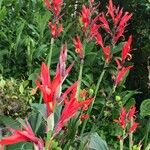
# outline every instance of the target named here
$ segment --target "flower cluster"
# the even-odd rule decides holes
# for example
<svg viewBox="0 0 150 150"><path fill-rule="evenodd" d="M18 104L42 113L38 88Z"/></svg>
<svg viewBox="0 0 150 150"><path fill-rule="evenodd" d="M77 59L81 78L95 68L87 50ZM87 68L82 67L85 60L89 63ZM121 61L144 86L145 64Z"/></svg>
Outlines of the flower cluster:
<svg viewBox="0 0 150 150"><path fill-rule="evenodd" d="M45 4L47 8L51 11L54 16L53 15L53 20L51 21L49 21L48 25L49 27L53 38L57 38L63 30L63 28L62 24L59 24L59 22L61 18L60 14L62 5L63 5L63 1L61 0L52 0L50 3L49 0L45 0Z"/></svg>
<svg viewBox="0 0 150 150"><path fill-rule="evenodd" d="M117 58L116 60L118 71L115 81L115 85L117 86L122 80L123 78L130 69L134 67L133 66L129 66L125 67L124 64L125 64L125 60L129 58L130 57L131 57L130 51L131 51L132 36L133 35L129 36L129 38L124 44L122 48L122 56L121 60Z"/></svg>
<svg viewBox="0 0 150 150"><path fill-rule="evenodd" d="M137 124L136 119L135 112L136 114L136 108L137 107L133 106L128 110L128 113L127 110L123 107L121 108L120 115L119 119L116 119L115 122L118 123L122 130L124 131L122 137L120 136L119 135L120 139L123 139L127 137L128 135L129 134L134 132L138 126L138 122ZM127 134L124 134L125 133Z"/></svg>

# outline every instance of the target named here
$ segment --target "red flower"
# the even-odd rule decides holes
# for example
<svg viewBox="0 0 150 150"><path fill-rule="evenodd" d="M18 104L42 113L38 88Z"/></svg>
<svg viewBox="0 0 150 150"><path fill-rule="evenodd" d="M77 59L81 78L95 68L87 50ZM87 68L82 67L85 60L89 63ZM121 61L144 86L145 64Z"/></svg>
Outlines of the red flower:
<svg viewBox="0 0 150 150"><path fill-rule="evenodd" d="M61 11L61 7L63 3L63 1L61 0L51 0L51 4L49 1L50 0L45 0L45 4L47 8L51 11L52 11L52 14L53 12L55 16L58 17Z"/></svg>
<svg viewBox="0 0 150 150"><path fill-rule="evenodd" d="M129 134L134 132L138 126L139 124L135 122L134 122L132 126L131 126L129 130Z"/></svg>
<svg viewBox="0 0 150 150"><path fill-rule="evenodd" d="M103 51L106 63L107 62L108 63L109 62L111 58L110 47L108 45L107 47L103 47Z"/></svg>
<svg viewBox="0 0 150 150"><path fill-rule="evenodd" d="M97 32L96 34L95 32L95 37L97 44L99 44L103 49L104 45L103 40L101 34L102 33Z"/></svg>
<svg viewBox="0 0 150 150"><path fill-rule="evenodd" d="M69 87L63 95L62 97L64 98L65 105L60 118L59 119L55 128L55 133L57 134L62 128L71 118L75 116L77 112L80 108L84 109L84 107L86 107L92 102L92 98L90 98L84 101L79 102L76 97L77 86L78 82L76 82L70 87ZM70 94L67 98L67 96L70 92ZM70 98L69 102L68 99L68 98Z"/></svg>
<svg viewBox="0 0 150 150"><path fill-rule="evenodd" d="M26 124L23 125L23 130L18 130L10 128L7 129L12 133L12 135L8 137L4 137L4 138L0 140L0 145L6 145L15 144L15 143L28 141L34 143L38 149L39 150L44 150L44 142L42 140L35 136L34 132L33 132L31 127L29 123L26 120Z"/></svg>
<svg viewBox="0 0 150 150"><path fill-rule="evenodd" d="M101 34L97 32L97 35L96 33L95 38L97 42L97 44L99 44L102 48L105 59L106 62L108 63L110 60L111 59L110 46L106 46L105 48Z"/></svg>
<svg viewBox="0 0 150 150"><path fill-rule="evenodd" d="M119 11L119 7L118 7L118 10L116 15L114 19L114 25L117 26L117 24L118 24L121 18L123 13L123 9L122 9ZM119 11L119 12L118 12Z"/></svg>
<svg viewBox="0 0 150 150"><path fill-rule="evenodd" d="M88 27L89 26L91 13L89 8L85 8L87 7L84 5L82 7L81 16L81 20L83 24L84 27L83 28L84 33Z"/></svg>
<svg viewBox="0 0 150 150"><path fill-rule="evenodd" d="M131 49L132 35L130 35L128 41L124 43L126 44L123 45L122 52L122 63L124 63L126 59L129 54Z"/></svg>
<svg viewBox="0 0 150 150"><path fill-rule="evenodd" d="M120 113L120 116L118 120L113 120L118 123L119 123L119 124L123 130L127 132L129 134L133 133L136 129L138 127L138 123L135 122L136 118L133 118L135 114L136 108L137 107L134 106L130 107L129 112L128 110L128 114L125 108L123 106ZM133 122L132 125L131 124L130 126L131 122Z"/></svg>
<svg viewBox="0 0 150 150"><path fill-rule="evenodd" d="M128 116L128 120L132 120L130 119L133 118L136 112L136 107L134 106L130 108L128 114L127 118Z"/></svg>
<svg viewBox="0 0 150 150"><path fill-rule="evenodd" d="M110 29L109 25L104 15L104 13L102 13L100 17L99 16L99 20L102 22L102 26L106 31L106 32L110 33L111 32Z"/></svg>
<svg viewBox="0 0 150 150"><path fill-rule="evenodd" d="M70 66L67 68L66 67L67 53L67 43L65 43L64 45L63 43L61 50L59 59L59 63L57 64L56 75L56 76L60 74L61 84L60 82L59 88L59 92L57 94L57 99L58 101L61 93L62 86L61 88L62 84L71 70L74 64L74 62L72 62Z"/></svg>
<svg viewBox="0 0 150 150"><path fill-rule="evenodd" d="M110 15L114 21L115 16L114 13L114 7L112 1L113 0L109 0L109 5L107 7L108 11L107 14L111 14Z"/></svg>
<svg viewBox="0 0 150 150"><path fill-rule="evenodd" d="M58 23L54 23L54 24L51 22L49 22L48 25L51 31L51 33L53 37L53 38L57 38L63 30L62 24L60 24L59 28L57 24Z"/></svg>
<svg viewBox="0 0 150 150"><path fill-rule="evenodd" d="M126 117L127 113L125 108L123 106L120 113L120 116L118 120L115 120L115 122L119 123L119 125L123 128L121 129L125 129L127 123L126 122Z"/></svg>
<svg viewBox="0 0 150 150"><path fill-rule="evenodd" d="M61 50L59 59L59 63L57 65L56 74L60 74L61 80L61 82L63 82L69 73L72 68L74 64L74 61L66 70L66 66L67 54L67 43L65 43L64 45L63 43Z"/></svg>
<svg viewBox="0 0 150 150"><path fill-rule="evenodd" d="M73 41L75 48L76 54L77 52L82 60L84 57L83 47L79 36L75 36L77 37L73 39Z"/></svg>
<svg viewBox="0 0 150 150"><path fill-rule="evenodd" d="M125 32L125 27L127 26L127 22L129 21L130 18L131 20L132 14L129 14L129 12L126 12L124 16L122 17L118 26L113 37L113 39L114 43L118 43L117 42L122 35L123 37L124 30Z"/></svg>
<svg viewBox="0 0 150 150"><path fill-rule="evenodd" d="M113 4L112 0L109 0L109 4L108 8L107 6L108 10L107 14L111 14L110 15L112 18L114 24L116 27L119 22L123 13L123 9L119 10L121 8L117 7L117 9Z"/></svg>
<svg viewBox="0 0 150 150"><path fill-rule="evenodd" d="M118 72L115 80L115 84L116 86L121 82L123 78L126 74L133 66L131 66L125 67L121 65L119 60L117 59L116 58L116 62L118 66Z"/></svg>
<svg viewBox="0 0 150 150"><path fill-rule="evenodd" d="M89 118L90 116L87 114L83 114L80 119L82 120L80 121L83 121Z"/></svg>
<svg viewBox="0 0 150 150"><path fill-rule="evenodd" d="M57 74L54 78L52 82L50 80L49 70L45 63L42 63L41 69L41 73L40 78L41 83L37 80L36 79L36 84L37 86L41 91L43 95L44 103L46 104L47 108L48 115L54 111L54 107L56 100L56 96L58 92L58 88L61 82L60 79L61 81L60 76L60 74Z"/></svg>
<svg viewBox="0 0 150 150"><path fill-rule="evenodd" d="M115 85L117 85L121 82L123 78L126 74L133 66L129 66L127 67L122 67L122 69L118 71L117 77L116 77L115 81Z"/></svg>

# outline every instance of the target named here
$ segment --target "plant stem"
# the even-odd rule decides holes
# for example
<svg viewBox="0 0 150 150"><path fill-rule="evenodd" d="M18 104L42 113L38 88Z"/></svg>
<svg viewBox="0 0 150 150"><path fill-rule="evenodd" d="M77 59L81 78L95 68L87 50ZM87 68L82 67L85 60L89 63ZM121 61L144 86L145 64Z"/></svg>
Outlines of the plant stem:
<svg viewBox="0 0 150 150"><path fill-rule="evenodd" d="M47 133L46 142L45 146L45 150L49 150L50 146L51 138L51 131L50 131L48 132Z"/></svg>
<svg viewBox="0 0 150 150"><path fill-rule="evenodd" d="M51 40L51 44L49 53L48 58L48 67L50 68L51 63L52 53L54 42L54 38L52 36Z"/></svg>
<svg viewBox="0 0 150 150"><path fill-rule="evenodd" d="M95 102L96 96L97 96L100 85L100 84L102 80L106 70L105 71L106 64L105 64L102 72L99 77L99 79L97 83L95 92L94 97L89 109L88 108L87 114L90 114L92 110L94 102ZM81 134L80 135L82 136L84 132L88 119L86 119L83 124L82 131L81 129Z"/></svg>
<svg viewBox="0 0 150 150"><path fill-rule="evenodd" d="M81 85L82 75L84 62L84 59L81 59L80 66L79 74L78 79L78 85L77 89L76 96L79 100L80 97L80 91Z"/></svg>
<svg viewBox="0 0 150 150"><path fill-rule="evenodd" d="M130 133L129 136L129 150L132 150L133 142L133 133ZM134 121L132 116L130 123L130 128L133 124L133 120Z"/></svg>
<svg viewBox="0 0 150 150"><path fill-rule="evenodd" d="M123 146L124 140L122 140L124 139L120 140L120 150L123 150Z"/></svg>

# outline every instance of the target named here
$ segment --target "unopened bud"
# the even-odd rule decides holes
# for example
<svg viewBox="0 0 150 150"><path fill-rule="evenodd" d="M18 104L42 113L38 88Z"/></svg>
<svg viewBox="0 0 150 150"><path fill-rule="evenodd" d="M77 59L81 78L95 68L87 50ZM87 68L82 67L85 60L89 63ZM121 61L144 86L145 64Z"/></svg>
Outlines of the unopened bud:
<svg viewBox="0 0 150 150"><path fill-rule="evenodd" d="M121 99L121 97L120 96L116 96L115 99L116 101L120 101Z"/></svg>

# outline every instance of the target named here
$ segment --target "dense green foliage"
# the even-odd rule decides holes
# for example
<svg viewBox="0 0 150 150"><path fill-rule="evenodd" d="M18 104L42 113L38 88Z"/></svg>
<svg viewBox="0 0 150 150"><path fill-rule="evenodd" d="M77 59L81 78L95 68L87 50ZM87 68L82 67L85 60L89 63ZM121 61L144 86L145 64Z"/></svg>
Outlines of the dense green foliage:
<svg viewBox="0 0 150 150"><path fill-rule="evenodd" d="M149 80L150 72L148 72L148 57L150 57L150 27L150 0L139 0L123 1L115 0L114 3L119 4L126 11L133 12L133 18L127 29L126 36L133 35L132 56L132 62L126 62L127 66L134 64L134 67L130 73L126 84L125 85L126 76L120 86L111 93L113 88L113 76L110 76L118 69L115 65L115 60L113 57L110 66L104 67L104 58L100 47L96 45L94 41L88 43L85 47L86 55L84 65L82 81L82 89L86 90L89 96L93 96L95 91L100 72L106 69L106 73L103 79L94 104L92 112L87 122L85 132L90 132L90 134L84 134L81 138L78 133L81 133L83 124L82 121L75 121L79 118L76 117L70 121L68 129L62 129L64 130L56 139L52 140L52 150L70 150L69 147L73 150L80 148L88 141L87 148L98 150L103 149L119 149L119 144L115 137L121 133L119 125L115 124L114 121L118 116L122 106L126 106L127 110L132 106L136 104L138 108L137 118L141 126L140 127L135 135L134 142L134 150L141 150L137 148L140 140L144 148L148 145L150 117L150 99ZM0 112L0 126L5 127L14 123L16 128L22 124L18 121L18 117L24 118L28 116L30 122L36 134L44 139L45 135L42 133L42 129L45 128L45 105L36 103L41 102L41 101L39 92L35 96L36 89L32 89L35 85L35 80L38 78L41 62L46 62L49 57L50 43L51 35L47 24L52 15L50 11L46 10L43 0L0 0L0 105L2 105ZM74 47L72 43L72 38L77 34L82 35L81 40L83 41L84 36L81 30L81 24L79 18L79 13L82 8L82 4L89 2L86 0L77 0L77 6L73 1L67 0L64 3L62 13L62 21L64 30L60 37L57 38L53 47L52 60L50 74L53 78L55 74L56 66L60 52L61 44L67 42L68 44L68 50L67 67L75 59L75 63L62 88L63 91L77 79L80 65L80 59L74 51ZM117 58L126 37L124 37L112 50L112 55ZM103 11L107 12L106 7L107 1L101 1L98 8L100 12ZM34 147L30 144L20 143L19 148L25 147L26 149ZM57 121L62 108L57 108L55 117ZM107 43L108 43L106 33L102 31L102 33ZM125 150L127 150L129 145L126 141ZM15 149L15 144L14 147L7 147L8 150ZM80 125L78 130L74 124ZM0 139L3 134L0 129ZM70 129L71 132L64 132ZM10 119L7 117L9 116L13 117Z"/></svg>

